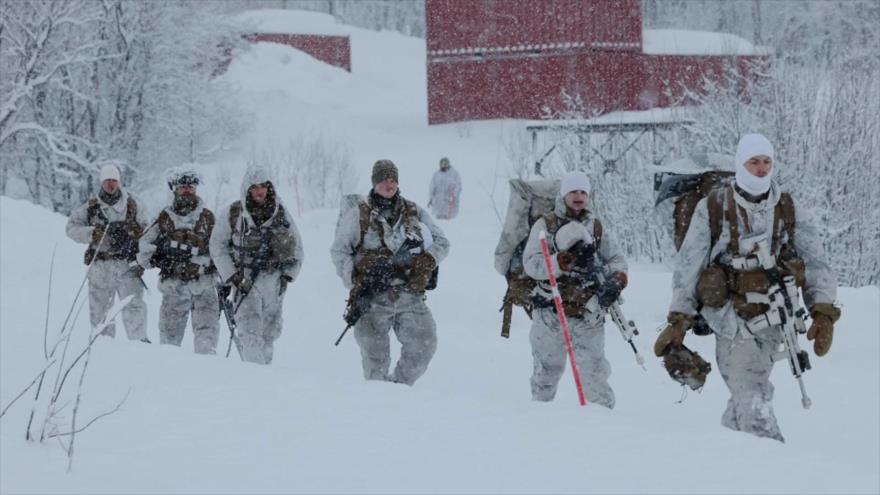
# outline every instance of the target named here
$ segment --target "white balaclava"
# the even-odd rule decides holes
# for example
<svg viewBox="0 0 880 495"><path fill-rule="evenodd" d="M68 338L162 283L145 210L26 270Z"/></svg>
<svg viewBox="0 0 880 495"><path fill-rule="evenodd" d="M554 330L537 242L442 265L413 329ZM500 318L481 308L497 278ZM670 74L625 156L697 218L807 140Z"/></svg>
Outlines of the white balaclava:
<svg viewBox="0 0 880 495"><path fill-rule="evenodd" d="M588 177L583 172L577 171L566 173L566 175L562 178L560 185L560 195L563 199L569 192L582 190L589 194L591 193L591 185Z"/></svg>
<svg viewBox="0 0 880 495"><path fill-rule="evenodd" d="M735 175L735 181L738 186L746 192L754 196L759 196L764 194L770 189L771 181L775 171L775 162L769 173L764 177L759 177L754 175L745 168L745 163L753 157L760 155L767 155L772 161L774 158L774 151L773 146L766 137L760 134L747 134L742 136L738 144L735 157L736 170Z"/></svg>

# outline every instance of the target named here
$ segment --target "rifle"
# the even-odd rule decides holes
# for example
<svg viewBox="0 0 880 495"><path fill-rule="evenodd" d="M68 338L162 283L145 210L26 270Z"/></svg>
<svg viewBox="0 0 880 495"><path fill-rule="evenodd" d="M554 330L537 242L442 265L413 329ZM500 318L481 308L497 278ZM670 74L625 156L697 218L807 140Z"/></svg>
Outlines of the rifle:
<svg viewBox="0 0 880 495"><path fill-rule="evenodd" d="M219 302L221 312L224 314L230 334L230 336L226 353L226 357L228 358L231 352L231 346L235 336L236 324L234 317L236 310L234 307L233 301L238 295L238 291L236 291L236 295L231 298L230 297L233 288L231 286L223 285L218 285L217 291Z"/></svg>
<svg viewBox="0 0 880 495"><path fill-rule="evenodd" d="M754 255L731 259L731 265L736 269L763 268L768 275L770 286L767 294L753 293L746 293L746 302L767 304L770 308L766 313L756 316L743 324L749 332L754 333L772 326L779 328L783 339L783 349L772 354L773 361L788 360L791 371L798 383L802 398L801 402L804 409L809 409L812 403L806 392L802 377L804 371L811 369L808 353L800 349L797 338L797 334L805 334L807 330L805 323L806 311L800 304L799 292L792 275L782 276L765 240L755 244Z"/></svg>
<svg viewBox="0 0 880 495"><path fill-rule="evenodd" d="M352 285L349 295L348 302L343 317L347 325L333 344L337 347L349 329L354 326L357 322L371 307L372 299L377 295L392 288L391 279L396 267L406 266L410 263L412 256L423 251L423 240L414 236L407 236L400 248L392 255L390 261L386 258L377 258L360 279Z"/></svg>
<svg viewBox="0 0 880 495"><path fill-rule="evenodd" d="M633 339L634 335L639 335L639 332L634 321L626 318L621 308L622 298L618 296L618 299L607 308L603 310L611 319L618 328L625 342L628 343L634 352L637 363L646 371L645 360L634 344ZM597 295L593 295L587 304L587 310L594 312L600 309ZM604 277L600 270L597 270L598 286L604 283Z"/></svg>

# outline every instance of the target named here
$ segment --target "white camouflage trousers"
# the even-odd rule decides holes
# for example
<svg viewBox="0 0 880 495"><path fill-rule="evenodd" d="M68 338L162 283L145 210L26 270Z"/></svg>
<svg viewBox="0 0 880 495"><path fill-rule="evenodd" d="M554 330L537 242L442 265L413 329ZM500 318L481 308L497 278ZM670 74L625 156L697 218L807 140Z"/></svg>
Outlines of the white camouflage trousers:
<svg viewBox="0 0 880 495"><path fill-rule="evenodd" d="M573 350L586 400L610 409L614 407L615 401L614 393L607 381L612 369L604 354L604 316L600 313L587 314L584 318L568 317L568 323ZM554 399L560 379L565 371L568 358L563 335L557 315L551 308L537 308L534 313L530 336L533 359L533 373L531 379L532 399L538 401L550 401Z"/></svg>
<svg viewBox="0 0 880 495"><path fill-rule="evenodd" d="M270 273L262 273L258 275L251 290L243 299L235 315L236 327L235 344L243 361L261 364L271 364L274 351L274 341L280 337L282 329L282 310L283 294L280 294L280 272L275 271Z"/></svg>
<svg viewBox="0 0 880 495"><path fill-rule="evenodd" d="M383 380L412 385L424 374L435 352L437 344L436 324L422 294L415 294L404 291L395 294L390 291L378 295L373 300L370 310L363 315L355 326L355 337L361 352L364 377L369 380ZM401 346L400 357L393 372L389 376L390 360L390 332L392 328Z"/></svg>
<svg viewBox="0 0 880 495"><path fill-rule="evenodd" d="M100 323L112 306L114 295L121 299L130 295L134 296L121 312L123 323L129 340L141 340L146 338L146 305L143 299L143 286L140 280L128 271L128 262L121 260L95 260L88 273L90 305L90 321L93 328ZM102 333L115 338L115 324L111 324Z"/></svg>
<svg viewBox="0 0 880 495"><path fill-rule="evenodd" d="M215 287L211 276L202 276L195 280L186 282L171 278L161 281L158 287L163 296L160 309L159 326L161 344L181 345L184 335L188 317L192 314L193 341L195 354L215 354L218 341L219 327L219 303Z"/></svg>
<svg viewBox="0 0 880 495"><path fill-rule="evenodd" d="M729 339L716 335L716 358L719 370L731 394L721 421L722 425L731 429L778 440L784 442L772 406L774 388L769 379L774 364L772 356L782 341L781 334L777 328L768 328L752 337Z"/></svg>

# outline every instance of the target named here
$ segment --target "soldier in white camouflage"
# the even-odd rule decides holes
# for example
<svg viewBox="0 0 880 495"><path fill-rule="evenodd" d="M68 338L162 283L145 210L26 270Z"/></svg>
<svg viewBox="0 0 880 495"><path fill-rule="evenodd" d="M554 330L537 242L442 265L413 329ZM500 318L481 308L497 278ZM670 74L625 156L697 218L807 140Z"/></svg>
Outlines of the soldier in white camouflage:
<svg viewBox="0 0 880 495"><path fill-rule="evenodd" d="M765 246L777 262L774 271L794 278L813 319L806 337L813 341L815 354L822 357L830 349L834 324L841 314L834 303L836 296L836 280L825 254L818 228L804 208L797 208L791 196L781 190L772 179L776 166L772 144L761 134L747 134L740 139L735 156L736 174L732 184L715 190L698 203L677 259L673 280L673 297L669 312L667 325L658 337L654 348L656 356L667 356L682 348L685 334L693 326L697 308L715 333L717 364L731 395L722 418L722 426L760 436L784 441L772 407L773 387L769 380L774 361L773 356L782 343L782 334L776 325L757 330L747 327L746 322L767 312L770 307L747 294L766 294L772 283L768 271L761 268L743 269L741 261L754 254L760 246Z"/></svg>
<svg viewBox="0 0 880 495"><path fill-rule="evenodd" d="M181 346L188 318L192 316L194 352L201 354L215 354L219 335L219 308L215 284L215 268L210 256L209 241L215 222L213 212L204 206L204 201L196 194L200 179L193 170L173 170L167 183L173 194L172 204L163 209L141 238L139 245L138 264L145 268L156 267L160 269L159 280L159 289L162 294L159 322L160 343Z"/></svg>
<svg viewBox="0 0 880 495"><path fill-rule="evenodd" d="M219 215L210 240L211 255L221 278L227 287L234 289L236 310L234 317L237 324L235 343L243 361L270 365L274 355L274 343L282 334L282 305L287 286L297 278L303 262L303 247L301 237L291 215L280 199L267 169L260 166L251 166L242 181L240 200L233 203Z"/></svg>
<svg viewBox="0 0 880 495"><path fill-rule="evenodd" d="M369 295L368 308L355 324L354 333L361 352L364 377L369 380L381 380L413 385L425 372L434 354L437 344L436 324L426 301L425 291L430 289L437 266L447 255L450 243L425 210L401 196L398 186L398 168L389 160L378 160L372 170L372 189L367 200L350 209L341 219L331 251L332 260L346 288L365 287ZM391 361L389 333L393 329L402 346L400 356L393 372L389 373Z"/></svg>
<svg viewBox="0 0 880 495"><path fill-rule="evenodd" d="M149 343L146 331L146 305L143 299L144 286L141 278L143 271L135 261L138 250L138 240L146 224L141 203L122 186L120 171L115 165L105 165L100 172L100 188L97 195L72 212L66 227L67 236L79 243L88 244L84 261L88 266L90 321L92 326L99 324L110 310L115 294L119 299L134 296L122 311L122 319L129 339ZM115 336L115 325L111 324L104 329L104 335Z"/></svg>
<svg viewBox="0 0 880 495"><path fill-rule="evenodd" d="M562 179L554 211L535 221L531 229L523 254L524 273L538 282L533 295L533 321L530 333L533 361L533 373L531 379L532 399L538 401L551 401L555 397L559 381L565 369L567 356L560 324L554 305L547 271L539 240L540 232L546 231L553 272L557 281L569 327L573 350L587 401L611 408L615 405L615 395L607 380L612 370L604 352L604 309L614 303L627 283L627 265L612 236L595 215L587 208L591 186L588 178L583 172L571 172Z"/></svg>

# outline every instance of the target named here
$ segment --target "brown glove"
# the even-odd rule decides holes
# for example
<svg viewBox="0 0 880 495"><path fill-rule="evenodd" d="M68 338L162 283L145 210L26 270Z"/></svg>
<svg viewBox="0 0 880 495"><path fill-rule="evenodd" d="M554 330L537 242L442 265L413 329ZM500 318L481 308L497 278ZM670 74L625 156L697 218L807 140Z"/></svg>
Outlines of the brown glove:
<svg viewBox="0 0 880 495"><path fill-rule="evenodd" d="M91 244L96 245L101 241L104 236L104 230L102 226L99 225L94 227L91 233Z"/></svg>
<svg viewBox="0 0 880 495"><path fill-rule="evenodd" d="M656 356L661 357L665 355L669 347L678 348L682 346L686 331L692 327L695 321L693 317L679 312L670 312L667 317L668 324L661 332L655 342L654 351Z"/></svg>
<svg viewBox="0 0 880 495"><path fill-rule="evenodd" d="M812 306L810 311L813 321L807 333L807 340L815 340L814 345L814 351L817 356L824 356L830 349L832 343L833 333L833 325L839 318L841 313L839 309L828 303L817 303Z"/></svg>
<svg viewBox="0 0 880 495"><path fill-rule="evenodd" d="M575 261L575 256L573 253L566 251L562 251L556 254L556 258L559 266L562 271L570 271L572 263Z"/></svg>
<svg viewBox="0 0 880 495"><path fill-rule="evenodd" d="M415 292L424 292L430 280L433 270L437 266L436 261L432 255L426 252L422 252L414 256L411 263L410 271L407 286L410 291Z"/></svg>

